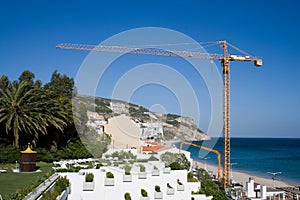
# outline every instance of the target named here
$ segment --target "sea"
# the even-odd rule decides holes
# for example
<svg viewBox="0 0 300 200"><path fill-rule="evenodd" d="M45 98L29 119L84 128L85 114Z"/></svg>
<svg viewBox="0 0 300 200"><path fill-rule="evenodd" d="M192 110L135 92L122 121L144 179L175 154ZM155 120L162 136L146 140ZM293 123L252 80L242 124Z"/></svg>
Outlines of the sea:
<svg viewBox="0 0 300 200"><path fill-rule="evenodd" d="M272 179L274 176L270 173L277 173L275 179L296 185L300 185L300 138L231 138L231 163L233 163L231 166L233 171L245 172L250 174ZM191 152L191 157L198 161L207 163L217 165L217 156L213 153L209 153L206 151L193 146L183 145L183 149ZM223 155L223 138L213 138L208 141L194 141L193 143L209 147L218 150ZM181 143L177 143L176 146L179 147ZM221 161L223 164L223 156Z"/></svg>

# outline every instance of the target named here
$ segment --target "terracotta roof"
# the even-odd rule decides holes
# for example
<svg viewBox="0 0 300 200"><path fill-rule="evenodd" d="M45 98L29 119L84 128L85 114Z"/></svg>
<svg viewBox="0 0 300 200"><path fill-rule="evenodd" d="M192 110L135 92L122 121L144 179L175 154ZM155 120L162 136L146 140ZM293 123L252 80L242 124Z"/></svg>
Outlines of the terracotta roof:
<svg viewBox="0 0 300 200"><path fill-rule="evenodd" d="M157 152L167 149L167 147L159 145L154 145L156 146L144 146L142 147L142 151L146 151Z"/></svg>

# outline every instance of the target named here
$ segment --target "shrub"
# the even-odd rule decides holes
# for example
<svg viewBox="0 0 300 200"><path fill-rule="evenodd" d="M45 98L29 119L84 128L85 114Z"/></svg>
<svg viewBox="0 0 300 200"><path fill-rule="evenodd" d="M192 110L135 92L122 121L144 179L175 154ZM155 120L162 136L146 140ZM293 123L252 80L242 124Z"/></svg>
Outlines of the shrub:
<svg viewBox="0 0 300 200"><path fill-rule="evenodd" d="M99 168L103 165L99 163L96 165L96 169L101 169Z"/></svg>
<svg viewBox="0 0 300 200"><path fill-rule="evenodd" d="M14 163L20 159L20 150L15 147L16 146L10 145L5 145L1 144L0 147L0 153L1 151L0 158L0 163Z"/></svg>
<svg viewBox="0 0 300 200"><path fill-rule="evenodd" d="M189 172L187 175L187 181L190 182L198 182L198 179L195 177L194 176L192 172Z"/></svg>
<svg viewBox="0 0 300 200"><path fill-rule="evenodd" d="M187 175L187 179L192 179L194 176L192 172L189 172Z"/></svg>
<svg viewBox="0 0 300 200"><path fill-rule="evenodd" d="M127 194L126 192L124 196L125 200L131 200L131 196L130 193L127 192Z"/></svg>
<svg viewBox="0 0 300 200"><path fill-rule="evenodd" d="M94 176L94 174L92 173L87 173L85 177L85 181L88 182L93 182Z"/></svg>
<svg viewBox="0 0 300 200"><path fill-rule="evenodd" d="M49 163L54 161L55 159L51 152L48 150L44 148L40 148L36 150L37 152L37 161L41 161Z"/></svg>
<svg viewBox="0 0 300 200"><path fill-rule="evenodd" d="M57 172L63 172L61 173L66 172L74 172L69 170L69 169L60 168L55 170Z"/></svg>
<svg viewBox="0 0 300 200"><path fill-rule="evenodd" d="M136 159L136 157L132 152L128 151L128 152L123 150L121 151L116 151L111 154L106 154L105 156L106 158L113 157L117 157L120 159L118 160L131 159Z"/></svg>
<svg viewBox="0 0 300 200"><path fill-rule="evenodd" d="M70 184L69 180L65 177L61 177L57 179L54 189L50 191L50 190L44 193L42 197L43 200L56 200L56 197L60 195Z"/></svg>
<svg viewBox="0 0 300 200"><path fill-rule="evenodd" d="M148 158L148 161L158 161L159 159L152 155Z"/></svg>
<svg viewBox="0 0 300 200"><path fill-rule="evenodd" d="M145 166L141 164L140 167L140 172L145 172Z"/></svg>
<svg viewBox="0 0 300 200"><path fill-rule="evenodd" d="M132 173L129 171L125 171L125 175L130 175Z"/></svg>
<svg viewBox="0 0 300 200"><path fill-rule="evenodd" d="M129 163L131 164L135 163L135 160L130 160Z"/></svg>
<svg viewBox="0 0 300 200"><path fill-rule="evenodd" d="M131 174L130 170L131 172L131 168L127 163L125 166L125 175L130 175Z"/></svg>
<svg viewBox="0 0 300 200"><path fill-rule="evenodd" d="M106 175L107 178L114 178L114 176L112 172L107 172Z"/></svg>
<svg viewBox="0 0 300 200"><path fill-rule="evenodd" d="M61 192L67 188L70 184L69 180L66 178L66 176L62 177L60 177L56 182L55 188L56 187L60 187L62 189Z"/></svg>
<svg viewBox="0 0 300 200"><path fill-rule="evenodd" d="M42 197L43 200L55 200L56 198L56 192L55 191L51 192L50 190L46 192L45 192Z"/></svg>
<svg viewBox="0 0 300 200"><path fill-rule="evenodd" d="M147 163L148 161L148 159L137 159L136 161L138 162Z"/></svg>
<svg viewBox="0 0 300 200"><path fill-rule="evenodd" d="M191 194L201 194L199 190L197 191L192 191Z"/></svg>
<svg viewBox="0 0 300 200"><path fill-rule="evenodd" d="M79 166L76 167L70 166L67 168L59 168L54 170L57 172L79 172L82 168Z"/></svg>
<svg viewBox="0 0 300 200"><path fill-rule="evenodd" d="M181 183L179 179L177 179L177 181L178 185L182 185L182 181Z"/></svg>
<svg viewBox="0 0 300 200"><path fill-rule="evenodd" d="M168 188L173 188L168 182L167 185Z"/></svg>
<svg viewBox="0 0 300 200"><path fill-rule="evenodd" d="M166 123L167 123L174 126L174 127L178 128L180 125L180 123L176 120L167 120Z"/></svg>
<svg viewBox="0 0 300 200"><path fill-rule="evenodd" d="M156 193L157 192L161 192L160 187L161 186L156 185L155 188Z"/></svg>
<svg viewBox="0 0 300 200"><path fill-rule="evenodd" d="M59 153L63 159L70 159L81 158L85 158L92 157L92 156L86 148L87 147L83 144L83 140L75 140L73 141L69 141L67 145L60 150Z"/></svg>
<svg viewBox="0 0 300 200"><path fill-rule="evenodd" d="M182 170L182 169L181 165L177 162L174 162L169 165L169 166L171 169L172 170Z"/></svg>
<svg viewBox="0 0 300 200"><path fill-rule="evenodd" d="M177 153L165 152L167 153L163 153L160 157L163 162L164 162L166 166L168 166L172 163L175 162L179 163L180 167L180 169L184 169L189 170L190 168L190 163L186 157L185 154L181 153Z"/></svg>
<svg viewBox="0 0 300 200"><path fill-rule="evenodd" d="M148 195L146 190L145 189L141 189L141 194L143 197L147 197Z"/></svg>
<svg viewBox="0 0 300 200"><path fill-rule="evenodd" d="M154 165L153 169L156 170L158 169L156 165Z"/></svg>
<svg viewBox="0 0 300 200"><path fill-rule="evenodd" d="M225 200L227 199L225 191L220 189L217 184L213 182L211 177L207 172L207 171L203 169L199 169L197 175L196 175L199 180L201 183L201 188L199 192L208 196L213 196L213 200Z"/></svg>
<svg viewBox="0 0 300 200"><path fill-rule="evenodd" d="M166 118L167 116L167 120L172 120L176 119L180 117L179 115L171 114L167 114Z"/></svg>
<svg viewBox="0 0 300 200"><path fill-rule="evenodd" d="M131 168L130 165L126 164L124 168L125 168L125 173L126 175L130 175Z"/></svg>

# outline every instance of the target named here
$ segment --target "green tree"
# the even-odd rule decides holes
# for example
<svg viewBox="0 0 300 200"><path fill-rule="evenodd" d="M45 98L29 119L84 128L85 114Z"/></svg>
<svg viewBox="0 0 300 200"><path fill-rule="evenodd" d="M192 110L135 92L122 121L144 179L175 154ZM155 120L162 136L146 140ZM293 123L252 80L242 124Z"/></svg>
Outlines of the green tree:
<svg viewBox="0 0 300 200"><path fill-rule="evenodd" d="M196 176L201 183L201 187L200 192L201 194L205 194L209 196L213 196L213 200L227 200L227 197L224 190L219 189L218 185L212 181L212 177L209 175L207 171L203 169L199 169Z"/></svg>
<svg viewBox="0 0 300 200"><path fill-rule="evenodd" d="M175 153L167 152L161 155L161 160L166 164L164 165L168 166L172 165L171 166L176 168L177 169L184 169L189 170L190 166L190 162L187 159L185 155L186 154L180 153ZM172 164L173 163L175 164Z"/></svg>
<svg viewBox="0 0 300 200"><path fill-rule="evenodd" d="M34 84L34 81L33 80L35 77L34 73L28 70L24 70L26 71L23 71L19 78L18 77L20 84L22 81L26 81L32 85Z"/></svg>
<svg viewBox="0 0 300 200"><path fill-rule="evenodd" d="M15 84L15 86L24 81L28 82L30 86L32 86L40 88L42 87L42 82L40 80L36 80L34 83L35 76L36 75L32 72L28 70L24 70L26 71L23 71L21 75L20 75L18 79L19 79L19 82L15 81L14 86Z"/></svg>
<svg viewBox="0 0 300 200"><path fill-rule="evenodd" d="M31 82L26 81L22 80L19 84L13 84L12 87L4 89L0 87L0 124L4 122L6 132L8 133L12 132L14 139L14 145L19 148L19 142L20 134L25 133L31 135L35 139L32 141L36 142L39 134L47 134L47 126L53 126L57 129L61 130L67 125L66 121L69 113L66 112L65 105L60 104L55 97L51 93L47 93L39 88L32 86Z"/></svg>
<svg viewBox="0 0 300 200"><path fill-rule="evenodd" d="M46 90L50 90L56 92L58 95L67 97L71 98L72 96L72 92L74 93L75 91L74 82L73 78L69 78L68 76L64 75L62 75L55 70L52 75L51 81L44 86L45 91Z"/></svg>
<svg viewBox="0 0 300 200"><path fill-rule="evenodd" d="M0 88L4 89L10 87L11 84L7 76L5 75L1 75L0 78Z"/></svg>

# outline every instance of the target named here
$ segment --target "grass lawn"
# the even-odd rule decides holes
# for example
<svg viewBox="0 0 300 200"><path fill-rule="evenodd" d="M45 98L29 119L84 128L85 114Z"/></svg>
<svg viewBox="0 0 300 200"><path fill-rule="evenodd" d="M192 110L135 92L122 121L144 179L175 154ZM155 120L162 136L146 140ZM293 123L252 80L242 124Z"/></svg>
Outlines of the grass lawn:
<svg viewBox="0 0 300 200"><path fill-rule="evenodd" d="M37 172L17 173L13 173L11 169L15 168L15 164L0 164L0 169L6 169L8 173L1 173L0 176L0 194L2 195L3 199L8 199L9 194L14 193L17 191L27 187L34 184L38 181L40 177L44 176L47 173L52 170L53 163L48 163L40 162L36 164L42 172Z"/></svg>

